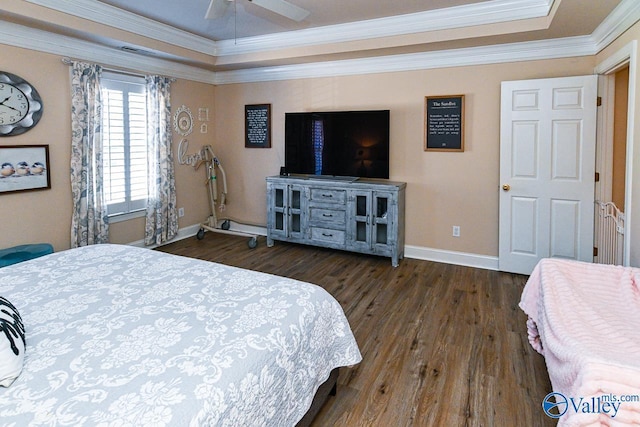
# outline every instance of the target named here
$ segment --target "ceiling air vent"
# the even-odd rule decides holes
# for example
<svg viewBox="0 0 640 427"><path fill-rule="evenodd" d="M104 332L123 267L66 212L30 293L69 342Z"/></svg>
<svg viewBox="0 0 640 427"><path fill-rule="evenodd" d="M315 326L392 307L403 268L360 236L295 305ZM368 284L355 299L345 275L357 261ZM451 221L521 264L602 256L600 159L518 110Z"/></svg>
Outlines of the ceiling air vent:
<svg viewBox="0 0 640 427"><path fill-rule="evenodd" d="M142 55L153 55L152 52L141 49L136 48L131 46L125 46L127 45L119 47L121 50L126 52L139 54Z"/></svg>

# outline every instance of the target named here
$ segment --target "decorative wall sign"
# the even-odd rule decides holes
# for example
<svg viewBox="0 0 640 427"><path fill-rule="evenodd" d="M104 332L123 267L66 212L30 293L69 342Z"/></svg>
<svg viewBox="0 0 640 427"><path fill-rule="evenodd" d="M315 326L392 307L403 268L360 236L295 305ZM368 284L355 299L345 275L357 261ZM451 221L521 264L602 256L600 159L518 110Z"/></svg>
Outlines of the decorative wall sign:
<svg viewBox="0 0 640 427"><path fill-rule="evenodd" d="M425 151L464 151L464 95L452 95L448 96L429 96L425 97Z"/></svg>
<svg viewBox="0 0 640 427"><path fill-rule="evenodd" d="M174 116L174 129L179 135L183 136L187 136L192 133L193 127L193 117L189 108L184 105L178 108Z"/></svg>
<svg viewBox="0 0 640 427"><path fill-rule="evenodd" d="M203 149L194 154L188 154L189 142L188 140L183 138L179 143L178 148L178 163L182 165L188 165L195 166L198 162L203 160Z"/></svg>
<svg viewBox="0 0 640 427"><path fill-rule="evenodd" d="M271 148L271 122L270 115L271 104L256 104L254 105L245 105L245 147L250 148Z"/></svg>
<svg viewBox="0 0 640 427"><path fill-rule="evenodd" d="M49 154L48 145L24 145L20 146L0 146L0 194L20 191L51 189L50 178Z"/></svg>

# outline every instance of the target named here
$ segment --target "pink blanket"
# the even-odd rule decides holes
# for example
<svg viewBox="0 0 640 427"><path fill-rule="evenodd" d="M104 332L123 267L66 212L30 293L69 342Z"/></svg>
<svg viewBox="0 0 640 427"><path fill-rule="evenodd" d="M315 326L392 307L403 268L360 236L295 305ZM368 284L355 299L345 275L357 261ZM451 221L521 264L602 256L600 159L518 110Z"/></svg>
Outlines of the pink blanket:
<svg viewBox="0 0 640 427"><path fill-rule="evenodd" d="M529 340L534 348L544 355L554 392L561 393L567 399L566 412L559 420L560 426L597 426L640 425L640 269L624 267L600 265L557 259L544 259L536 266L523 291L519 307L530 317L527 323Z"/></svg>

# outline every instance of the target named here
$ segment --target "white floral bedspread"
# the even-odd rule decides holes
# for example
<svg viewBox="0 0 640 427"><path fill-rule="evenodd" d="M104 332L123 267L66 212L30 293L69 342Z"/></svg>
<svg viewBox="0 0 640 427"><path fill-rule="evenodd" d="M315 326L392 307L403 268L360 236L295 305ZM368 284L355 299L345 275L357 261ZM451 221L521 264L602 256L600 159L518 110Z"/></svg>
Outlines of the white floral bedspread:
<svg viewBox="0 0 640 427"><path fill-rule="evenodd" d="M8 389L0 388L0 424L10 426L42 425L59 426L292 426L305 414L318 386L327 379L333 368L360 363L361 355L340 305L322 288L298 281L135 247L115 245L99 245L69 250L0 269L0 293L18 308L25 324L27 344L25 364L21 376Z"/></svg>

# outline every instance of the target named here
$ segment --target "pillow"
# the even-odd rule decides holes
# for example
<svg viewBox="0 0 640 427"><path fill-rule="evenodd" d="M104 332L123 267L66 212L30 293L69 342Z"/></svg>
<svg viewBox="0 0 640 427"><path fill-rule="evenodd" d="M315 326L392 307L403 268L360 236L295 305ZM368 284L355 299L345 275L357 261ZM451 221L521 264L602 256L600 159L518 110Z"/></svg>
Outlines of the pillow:
<svg viewBox="0 0 640 427"><path fill-rule="evenodd" d="M0 296L0 386L9 387L19 375L22 370L26 345L24 327L18 311L8 300Z"/></svg>

